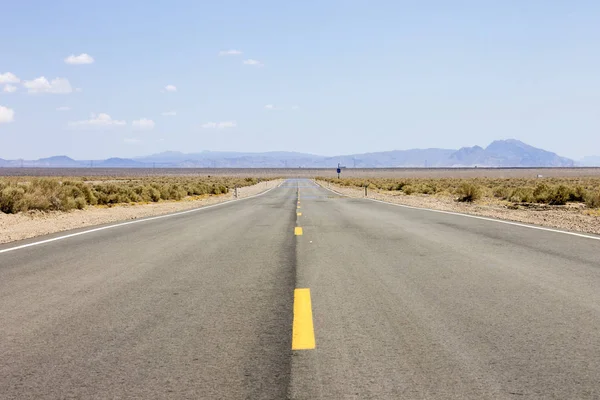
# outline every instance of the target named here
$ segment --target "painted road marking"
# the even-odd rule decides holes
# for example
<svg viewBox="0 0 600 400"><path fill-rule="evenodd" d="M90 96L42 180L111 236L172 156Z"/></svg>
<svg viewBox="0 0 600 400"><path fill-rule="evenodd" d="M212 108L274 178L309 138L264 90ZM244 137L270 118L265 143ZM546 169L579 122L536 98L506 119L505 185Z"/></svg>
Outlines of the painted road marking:
<svg viewBox="0 0 600 400"><path fill-rule="evenodd" d="M297 209L300 209L301 207L302 206L297 206Z"/></svg>
<svg viewBox="0 0 600 400"><path fill-rule="evenodd" d="M398 207L444 214L459 216L493 222L510 225L526 228L544 231L569 235L584 238L596 240L600 240L600 236L594 236L572 232L564 231L556 229L524 224L525 223L520 223L480 216L461 213L433 209L421 207L417 207L394 203L368 198L362 198L362 199ZM321 185L318 185L323 188L340 196L351 198L351 197Z"/></svg>
<svg viewBox="0 0 600 400"><path fill-rule="evenodd" d="M306 288L297 288L294 292L293 329L292 338L292 350L307 350L316 348L313 322L310 289Z"/></svg>
<svg viewBox="0 0 600 400"><path fill-rule="evenodd" d="M303 213L299 212L298 211L297 216L302 216L302 214Z"/></svg>
<svg viewBox="0 0 600 400"><path fill-rule="evenodd" d="M69 238L96 232L134 224L167 218L190 213L193 213L216 207L222 206L229 203L246 200L264 195L276 188L276 186L259 194L239 199L225 201L221 203L216 204L174 213L125 222L115 224L92 229L53 238L30 243L4 249L0 249L0 254L34 246L40 245ZM277 188L281 186L282 182Z"/></svg>
<svg viewBox="0 0 600 400"><path fill-rule="evenodd" d="M296 236L300 236L303 235L303 231L302 227L295 227L295 228L294 232Z"/></svg>

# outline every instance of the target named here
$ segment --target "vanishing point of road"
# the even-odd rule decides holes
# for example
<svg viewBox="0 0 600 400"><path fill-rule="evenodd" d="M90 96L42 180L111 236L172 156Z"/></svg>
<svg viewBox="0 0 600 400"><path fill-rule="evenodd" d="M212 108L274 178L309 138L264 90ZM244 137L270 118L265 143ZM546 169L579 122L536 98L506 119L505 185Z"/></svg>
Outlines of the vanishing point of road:
<svg viewBox="0 0 600 400"><path fill-rule="evenodd" d="M68 236L81 230L0 246L0 399L526 399L600 399L600 240L541 229L338 196L308 180L287 180L279 187L255 197L195 211Z"/></svg>

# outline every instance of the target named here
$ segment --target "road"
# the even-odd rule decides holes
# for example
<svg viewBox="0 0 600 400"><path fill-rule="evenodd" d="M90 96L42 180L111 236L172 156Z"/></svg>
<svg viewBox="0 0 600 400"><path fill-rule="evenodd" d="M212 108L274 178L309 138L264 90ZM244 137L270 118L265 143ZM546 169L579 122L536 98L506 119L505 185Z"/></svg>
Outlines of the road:
<svg viewBox="0 0 600 400"><path fill-rule="evenodd" d="M178 399L600 399L600 241L548 231L337 196L307 180L290 180L263 195L191 213L111 228L0 253L0 399L104 399L109 398ZM0 246L0 251L42 239Z"/></svg>

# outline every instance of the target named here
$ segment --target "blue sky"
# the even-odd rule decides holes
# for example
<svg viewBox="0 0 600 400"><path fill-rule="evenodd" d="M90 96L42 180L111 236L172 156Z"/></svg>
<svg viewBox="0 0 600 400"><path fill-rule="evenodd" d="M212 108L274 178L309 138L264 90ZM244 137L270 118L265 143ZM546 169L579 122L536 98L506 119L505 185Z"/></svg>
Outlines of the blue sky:
<svg viewBox="0 0 600 400"><path fill-rule="evenodd" d="M425 147L454 148L488 144L494 139L513 138L574 158L600 153L600 4L596 1L354 1L350 0L290 1L46 1L7 1L1 6L0 43L0 158L34 158L62 154L81 159L137 156L168 150L195 152L206 150L256 151L287 150L329 155ZM218 55L234 49L242 54ZM73 55L75 64L66 61Z"/></svg>

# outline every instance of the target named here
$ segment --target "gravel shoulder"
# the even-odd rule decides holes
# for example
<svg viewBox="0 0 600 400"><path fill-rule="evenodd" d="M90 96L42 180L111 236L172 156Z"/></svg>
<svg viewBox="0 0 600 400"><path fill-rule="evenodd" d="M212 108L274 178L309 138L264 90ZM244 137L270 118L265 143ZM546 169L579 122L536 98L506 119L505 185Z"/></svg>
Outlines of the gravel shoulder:
<svg viewBox="0 0 600 400"><path fill-rule="evenodd" d="M156 203L125 205L118 205L111 207L89 207L84 210L75 210L67 212L33 212L13 214L5 214L0 212L0 243L6 243L73 229L115 222L154 216L202 207L223 202L234 199L233 189L230 193L222 195L211 195L186 198L181 201L168 201ZM238 189L238 198L243 198L259 194L280 184L282 180L265 181L252 186L243 187Z"/></svg>
<svg viewBox="0 0 600 400"><path fill-rule="evenodd" d="M597 211L588 209L583 205L551 206L542 205L526 206L519 205L517 209L512 209L512 203L484 199L471 204L456 202L453 198L446 196L414 195L406 195L402 193L369 189L367 197L388 202L416 207L469 214L494 218L578 232L600 234L600 215ZM364 198L364 188L343 187L322 181L316 181L322 186L347 196L357 198Z"/></svg>

